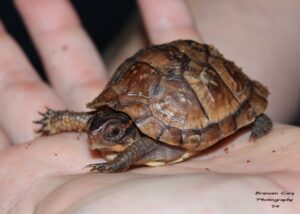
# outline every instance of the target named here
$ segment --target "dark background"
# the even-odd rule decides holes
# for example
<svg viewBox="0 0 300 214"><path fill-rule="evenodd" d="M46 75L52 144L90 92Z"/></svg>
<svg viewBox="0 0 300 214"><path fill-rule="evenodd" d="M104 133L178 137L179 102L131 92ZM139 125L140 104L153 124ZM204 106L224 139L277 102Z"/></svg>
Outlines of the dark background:
<svg viewBox="0 0 300 214"><path fill-rule="evenodd" d="M131 16L131 14L138 9L134 0L130 0L122 1L123 0L95 1L71 0L76 9L84 26L84 27L92 38L98 49L102 52L109 46L110 42L119 35L122 30L124 25ZM45 81L46 79L43 67L37 53L23 24L21 19L14 6L12 0L0 0L0 18L4 24L6 29L20 45L26 53L33 65L43 78Z"/></svg>

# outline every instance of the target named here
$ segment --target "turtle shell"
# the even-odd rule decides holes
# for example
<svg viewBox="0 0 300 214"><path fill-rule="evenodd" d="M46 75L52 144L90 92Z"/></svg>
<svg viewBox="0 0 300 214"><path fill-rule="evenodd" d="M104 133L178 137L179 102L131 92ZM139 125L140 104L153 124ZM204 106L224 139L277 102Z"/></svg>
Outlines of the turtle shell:
<svg viewBox="0 0 300 214"><path fill-rule="evenodd" d="M102 93L86 106L96 109L104 105L125 113L131 118L142 133L154 139L168 144L182 147L191 151L203 150L223 138L233 133L238 129L252 123L256 117L263 113L267 106L268 90L258 82L250 79L232 61L225 59L217 49L210 45L202 44L189 40L177 40L169 43L147 47L141 50L121 64Z"/></svg>

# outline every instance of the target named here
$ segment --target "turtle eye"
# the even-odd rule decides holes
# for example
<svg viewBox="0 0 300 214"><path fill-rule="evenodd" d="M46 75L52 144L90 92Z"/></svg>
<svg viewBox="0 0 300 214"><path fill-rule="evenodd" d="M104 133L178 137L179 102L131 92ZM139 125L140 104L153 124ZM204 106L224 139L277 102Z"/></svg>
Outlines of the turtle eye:
<svg viewBox="0 0 300 214"><path fill-rule="evenodd" d="M117 141L121 139L124 136L126 129L123 124L122 124L120 120L112 119L108 121L107 121L105 125L105 127L103 127L103 134L105 139L111 141Z"/></svg>

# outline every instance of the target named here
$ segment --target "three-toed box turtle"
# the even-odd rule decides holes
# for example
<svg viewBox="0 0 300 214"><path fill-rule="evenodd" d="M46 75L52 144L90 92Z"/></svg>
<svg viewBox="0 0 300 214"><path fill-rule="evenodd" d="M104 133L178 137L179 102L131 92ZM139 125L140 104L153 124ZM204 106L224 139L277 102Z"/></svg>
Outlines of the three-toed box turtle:
<svg viewBox="0 0 300 214"><path fill-rule="evenodd" d="M56 111L48 109L41 120L36 122L43 124L39 132L45 135L69 131L86 131L91 144L91 148L99 150L108 161L104 163L90 164L91 171L108 172L115 172L127 170L131 165L139 165L158 166L180 162L207 148L241 128L253 123L251 138L256 139L268 133L272 127L272 122L264 113L267 106L268 90L259 82L249 79L233 62L228 60L213 46L188 40L178 40L169 43L147 47L139 51L120 65L102 93L86 106L92 110L88 112Z"/></svg>

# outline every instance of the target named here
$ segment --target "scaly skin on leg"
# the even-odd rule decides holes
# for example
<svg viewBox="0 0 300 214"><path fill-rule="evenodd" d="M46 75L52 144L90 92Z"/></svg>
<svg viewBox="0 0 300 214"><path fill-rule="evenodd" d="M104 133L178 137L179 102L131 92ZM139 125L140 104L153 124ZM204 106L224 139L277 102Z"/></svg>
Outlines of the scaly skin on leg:
<svg viewBox="0 0 300 214"><path fill-rule="evenodd" d="M254 141L259 138L264 136L269 133L272 129L273 128L273 124L271 120L267 115L263 114L257 118L253 124L252 129L251 135L250 136L250 140Z"/></svg>
<svg viewBox="0 0 300 214"><path fill-rule="evenodd" d="M145 137L135 142L120 153L112 160L104 163L99 163L87 165L86 167L90 167L92 169L89 171L94 172L111 173L125 171L132 165L143 157L143 156L151 151L157 147L157 143L154 141Z"/></svg>
<svg viewBox="0 0 300 214"><path fill-rule="evenodd" d="M93 114L93 112L75 112L66 110L64 111L56 111L49 109L44 113L39 113L44 117L40 120L36 121L33 122L35 123L43 125L42 126L37 132L42 134L43 135L48 135L57 134L63 132L68 132L72 131L77 132L83 132L87 131L88 125L88 121L91 117Z"/></svg>

